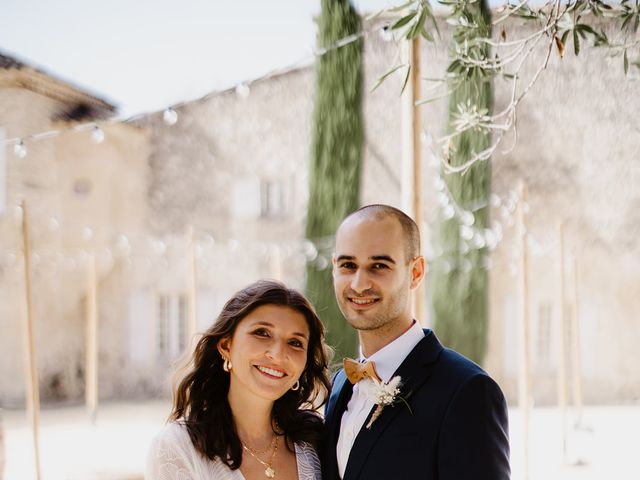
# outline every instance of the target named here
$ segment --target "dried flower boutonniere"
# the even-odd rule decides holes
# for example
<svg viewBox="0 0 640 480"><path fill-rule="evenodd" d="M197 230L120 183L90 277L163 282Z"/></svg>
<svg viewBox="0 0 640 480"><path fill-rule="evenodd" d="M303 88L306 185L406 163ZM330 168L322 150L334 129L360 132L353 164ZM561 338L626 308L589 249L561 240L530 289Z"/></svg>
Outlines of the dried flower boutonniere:
<svg viewBox="0 0 640 480"><path fill-rule="evenodd" d="M375 383L375 390L373 394L376 407L369 421L366 426L367 429L370 429L375 420L379 417L386 406L394 406L400 402L404 403L411 413L412 413L411 409L407 401L410 393L404 396L401 395L401 376L395 376L385 383L372 379Z"/></svg>

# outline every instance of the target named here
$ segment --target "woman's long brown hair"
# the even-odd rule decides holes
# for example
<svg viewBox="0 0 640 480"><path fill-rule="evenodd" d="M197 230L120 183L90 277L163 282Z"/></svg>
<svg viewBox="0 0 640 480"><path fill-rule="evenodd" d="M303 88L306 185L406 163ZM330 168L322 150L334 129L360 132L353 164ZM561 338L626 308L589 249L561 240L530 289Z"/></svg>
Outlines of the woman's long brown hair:
<svg viewBox="0 0 640 480"><path fill-rule="evenodd" d="M272 418L274 432L284 434L287 446L291 451L295 442L307 442L316 445L319 439L323 419L314 411L325 402L330 385L328 375L328 350L324 343L324 327L308 300L299 292L275 281L262 280L252 284L238 292L226 303L216 321L204 334L197 344L190 363L190 370L175 389L173 407L169 420L184 422L196 450L209 459L219 459L232 469L238 469L242 461L242 447L228 400L230 375L222 369L223 359L216 347L220 339L232 337L239 322L257 308L263 305L276 305L291 308L301 313L308 323L310 335L308 345L306 366L299 380L301 386L297 391L290 390L273 403Z"/></svg>

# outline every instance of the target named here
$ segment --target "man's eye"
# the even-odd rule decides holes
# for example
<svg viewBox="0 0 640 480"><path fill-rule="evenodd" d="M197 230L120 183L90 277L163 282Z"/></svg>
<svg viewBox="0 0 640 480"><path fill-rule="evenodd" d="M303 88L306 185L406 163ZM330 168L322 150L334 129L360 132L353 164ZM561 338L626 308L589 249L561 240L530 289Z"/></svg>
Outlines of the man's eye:
<svg viewBox="0 0 640 480"><path fill-rule="evenodd" d="M341 264L338 266L342 269L355 269L356 267L356 265L354 263L350 262L346 262Z"/></svg>
<svg viewBox="0 0 640 480"><path fill-rule="evenodd" d="M389 268L388 265L387 265L383 263L376 263L372 265L372 268L377 270L381 269L385 269Z"/></svg>

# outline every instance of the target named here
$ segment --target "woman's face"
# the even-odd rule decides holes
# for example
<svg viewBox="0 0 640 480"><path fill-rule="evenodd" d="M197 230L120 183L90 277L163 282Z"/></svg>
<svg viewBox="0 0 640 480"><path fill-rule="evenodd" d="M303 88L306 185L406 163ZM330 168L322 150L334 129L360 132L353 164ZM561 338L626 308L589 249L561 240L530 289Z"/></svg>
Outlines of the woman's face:
<svg viewBox="0 0 640 480"><path fill-rule="evenodd" d="M231 340L224 339L219 342L218 348L222 356L230 359L232 366L230 374L230 392L246 391L262 398L274 401L284 395L296 382L305 369L309 339L309 327L303 314L291 308L277 305L264 305L259 307L240 321Z"/></svg>

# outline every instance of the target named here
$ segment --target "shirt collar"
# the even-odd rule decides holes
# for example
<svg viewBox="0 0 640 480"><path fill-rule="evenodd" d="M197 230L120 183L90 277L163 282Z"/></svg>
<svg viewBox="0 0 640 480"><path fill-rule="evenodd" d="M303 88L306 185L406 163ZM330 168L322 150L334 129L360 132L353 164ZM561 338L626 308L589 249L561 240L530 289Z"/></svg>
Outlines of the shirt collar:
<svg viewBox="0 0 640 480"><path fill-rule="evenodd" d="M360 348L360 357L368 361L374 361L376 366L376 370L378 374L384 382L388 382L393 374L412 350L424 337L424 332L418 322L414 320L410 328L399 337L376 352L369 357L365 358Z"/></svg>

